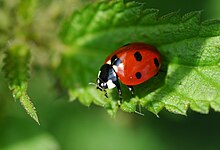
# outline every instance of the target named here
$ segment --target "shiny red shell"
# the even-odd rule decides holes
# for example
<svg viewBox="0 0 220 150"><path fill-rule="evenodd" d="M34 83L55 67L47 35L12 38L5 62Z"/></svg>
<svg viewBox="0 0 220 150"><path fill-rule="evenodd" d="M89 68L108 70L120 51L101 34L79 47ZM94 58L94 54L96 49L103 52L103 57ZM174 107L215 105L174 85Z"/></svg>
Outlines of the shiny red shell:
<svg viewBox="0 0 220 150"><path fill-rule="evenodd" d="M116 55L122 62L123 63L113 67L118 77L123 84L132 86L140 84L156 75L158 72L160 68L161 64L161 60L159 52L155 47L144 43L131 43L121 47L108 56L105 62L105 64L110 64L112 56ZM135 57L136 55L134 54L138 54L139 58ZM140 76L141 73L141 78Z"/></svg>

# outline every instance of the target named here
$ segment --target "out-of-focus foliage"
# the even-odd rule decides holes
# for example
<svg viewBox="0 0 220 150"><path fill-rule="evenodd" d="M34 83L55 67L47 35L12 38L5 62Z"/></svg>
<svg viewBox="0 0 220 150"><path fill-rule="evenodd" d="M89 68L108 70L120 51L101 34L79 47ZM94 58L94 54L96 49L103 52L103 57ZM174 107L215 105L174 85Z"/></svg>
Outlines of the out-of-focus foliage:
<svg viewBox="0 0 220 150"><path fill-rule="evenodd" d="M15 100L20 100L21 103L29 115L38 123L39 123L37 115L34 107L28 95L27 94L27 81L29 78L29 69L28 65L30 64L30 51L28 47L26 47L24 43L19 43L21 44L15 43L10 43L5 53L6 55L4 60L4 64L3 69L5 73L5 77L7 78L9 86L9 88L11 91Z"/></svg>
<svg viewBox="0 0 220 150"><path fill-rule="evenodd" d="M60 45L61 45L57 37L57 33L59 29L59 25L62 18L70 12L67 11L71 10L74 5L80 6L82 3L75 1L70 1L66 0L64 3L60 1L46 1L43 3L37 0L3 0L0 4L0 30L1 34L0 39L0 49L1 47L0 56L1 60L0 65L4 65L2 69L5 73L5 78L7 79L9 87L15 100L19 100L29 115L37 122L39 122L35 109L27 93L28 84L31 62L30 60L32 60L34 66L45 68L48 68L52 63L51 54L56 55L54 54L59 53Z"/></svg>

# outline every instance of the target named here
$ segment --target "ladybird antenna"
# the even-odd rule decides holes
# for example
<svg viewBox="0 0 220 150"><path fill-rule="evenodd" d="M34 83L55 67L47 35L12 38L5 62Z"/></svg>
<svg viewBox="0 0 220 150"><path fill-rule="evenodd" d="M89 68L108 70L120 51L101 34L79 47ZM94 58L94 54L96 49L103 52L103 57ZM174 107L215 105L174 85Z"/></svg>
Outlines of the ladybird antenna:
<svg viewBox="0 0 220 150"><path fill-rule="evenodd" d="M89 85L93 85L99 88L101 88L99 85L93 82L89 82Z"/></svg>
<svg viewBox="0 0 220 150"><path fill-rule="evenodd" d="M106 90L104 89L106 99L107 97L108 99L108 94Z"/></svg>
<svg viewBox="0 0 220 150"><path fill-rule="evenodd" d="M97 84L93 82L89 82L89 85L94 85L95 86L102 91L103 91L102 87L101 87Z"/></svg>
<svg viewBox="0 0 220 150"><path fill-rule="evenodd" d="M92 82L89 82L89 85L92 85L97 86L96 83Z"/></svg>

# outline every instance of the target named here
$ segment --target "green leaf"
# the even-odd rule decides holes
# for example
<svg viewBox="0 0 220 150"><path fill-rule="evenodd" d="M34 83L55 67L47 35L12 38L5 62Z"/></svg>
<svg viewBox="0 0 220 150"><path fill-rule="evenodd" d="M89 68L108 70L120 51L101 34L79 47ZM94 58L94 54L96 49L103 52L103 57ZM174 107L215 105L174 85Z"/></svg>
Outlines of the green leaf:
<svg viewBox="0 0 220 150"><path fill-rule="evenodd" d="M91 4L83 9L73 13L65 22L60 33L60 37L67 47L56 70L57 75L63 87L68 89L71 101L77 99L87 106L93 103L103 106L109 105L112 112L116 112L118 106L112 106L111 102L117 102L118 98L116 90L108 91L110 95L108 99L104 97L104 93L97 90L93 86L88 84L90 82L95 82L100 67L108 55L119 47L130 42L144 42L156 46L160 52L163 59L162 67L159 75L142 84L135 86L136 97L132 99L130 94L127 89L123 87L124 102L121 109L128 112L135 112L136 105L140 103L144 107L156 115L164 108L173 113L186 115L188 107L195 111L202 113L209 113L209 106L216 111L220 111L220 29L220 20L213 20L201 21L201 11L196 11L180 16L178 12L173 12L159 18L157 9L147 9L146 5L138 3L108 2L100 2L102 3Z"/></svg>
<svg viewBox="0 0 220 150"><path fill-rule="evenodd" d="M20 24L25 25L26 25L32 22L32 20L36 11L37 1L38 0L23 0L19 2L18 7L16 12L16 16L19 18L17 18Z"/></svg>
<svg viewBox="0 0 220 150"><path fill-rule="evenodd" d="M30 50L28 46L21 42L12 42L14 43L10 43L5 53L7 55L4 59L4 63L3 70L4 70L6 79L8 80L9 88L11 91L14 99L20 101L22 105L25 109L28 114L39 124L38 116L37 116L35 108L29 97L27 93L28 81L29 77L30 51Z"/></svg>

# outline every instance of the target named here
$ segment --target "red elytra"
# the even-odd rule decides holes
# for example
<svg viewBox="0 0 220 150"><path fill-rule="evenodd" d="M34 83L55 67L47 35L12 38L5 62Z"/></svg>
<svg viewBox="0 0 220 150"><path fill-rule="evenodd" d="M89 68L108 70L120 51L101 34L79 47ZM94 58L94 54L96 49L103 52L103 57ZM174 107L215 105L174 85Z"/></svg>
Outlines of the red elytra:
<svg viewBox="0 0 220 150"><path fill-rule="evenodd" d="M122 64L118 66L113 67L121 82L126 85L130 85L131 86L140 84L156 75L158 72L160 68L161 63L161 59L159 53L159 51L153 46L143 43L131 43L121 47L108 56L106 60L105 59L105 64L108 64L111 60L111 59L115 54L122 62Z"/></svg>

